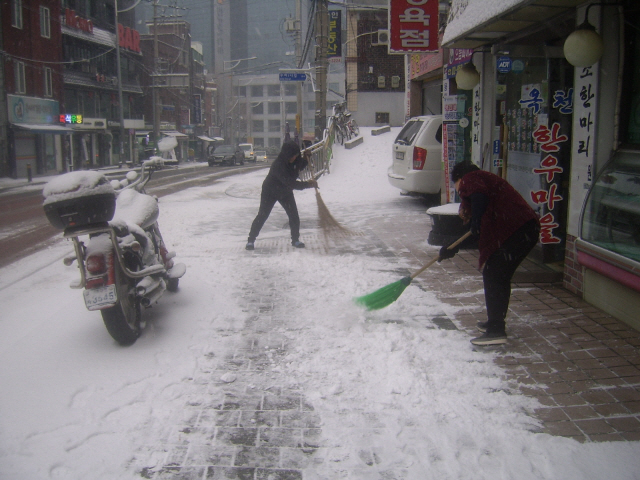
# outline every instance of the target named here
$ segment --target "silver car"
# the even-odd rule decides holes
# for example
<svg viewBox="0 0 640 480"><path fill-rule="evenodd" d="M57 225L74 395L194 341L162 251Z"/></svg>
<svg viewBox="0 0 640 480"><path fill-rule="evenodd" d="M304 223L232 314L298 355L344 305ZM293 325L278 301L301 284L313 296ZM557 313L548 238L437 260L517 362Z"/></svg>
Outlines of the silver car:
<svg viewBox="0 0 640 480"><path fill-rule="evenodd" d="M442 116L420 116L409 119L396 138L392 147L392 165L388 170L388 179L391 185L399 189L406 194L432 195L439 194L444 180L444 172L442 166Z"/></svg>

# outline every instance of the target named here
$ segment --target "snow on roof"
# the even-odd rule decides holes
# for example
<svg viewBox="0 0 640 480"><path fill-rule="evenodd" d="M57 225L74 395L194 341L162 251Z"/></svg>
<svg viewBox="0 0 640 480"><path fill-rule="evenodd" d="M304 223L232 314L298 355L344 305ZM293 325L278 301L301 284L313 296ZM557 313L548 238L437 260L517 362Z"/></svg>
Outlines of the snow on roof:
<svg viewBox="0 0 640 480"><path fill-rule="evenodd" d="M456 39L462 35L476 28L495 17L515 7L529 3L530 0L469 0L466 8L462 8L462 5L457 5L458 9L457 16L450 21L447 25L442 40L442 46ZM455 3L460 4L467 0L463 0L460 2L454 2L452 9L456 7Z"/></svg>

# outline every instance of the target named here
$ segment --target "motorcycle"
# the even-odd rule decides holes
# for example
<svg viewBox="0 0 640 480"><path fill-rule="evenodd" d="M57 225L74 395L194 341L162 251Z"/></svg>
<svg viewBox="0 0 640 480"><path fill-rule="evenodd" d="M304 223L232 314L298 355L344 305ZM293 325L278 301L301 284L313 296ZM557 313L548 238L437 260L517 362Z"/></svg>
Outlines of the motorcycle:
<svg viewBox="0 0 640 480"><path fill-rule="evenodd" d="M137 340L146 324L141 315L141 307L150 308L167 290L174 293L178 288L179 280L187 270L184 263L174 263L175 252L168 251L157 224L159 212L157 197L146 194L145 187L155 169L162 168L162 158L153 157L142 164L140 176L136 171L129 171L124 179L108 181L102 173L94 171L74 171L59 176L47 183L43 189L45 214L53 226L64 231L64 237L73 240L75 253L64 258L67 267L77 260L80 279L71 283L71 288L82 289L86 308L91 311L99 310L108 333L121 345L131 345Z"/></svg>

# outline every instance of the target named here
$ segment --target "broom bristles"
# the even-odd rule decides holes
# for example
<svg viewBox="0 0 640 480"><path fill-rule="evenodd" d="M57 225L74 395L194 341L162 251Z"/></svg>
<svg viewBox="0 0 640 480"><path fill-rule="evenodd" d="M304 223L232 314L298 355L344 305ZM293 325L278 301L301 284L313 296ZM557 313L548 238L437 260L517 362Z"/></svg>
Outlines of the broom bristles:
<svg viewBox="0 0 640 480"><path fill-rule="evenodd" d="M368 310L375 310L384 308L397 300L411 282L411 277L405 277L400 280L379 289L374 292L364 296L355 298L354 301L358 304L363 306Z"/></svg>
<svg viewBox="0 0 640 480"><path fill-rule="evenodd" d="M316 196L318 208L319 224L325 235L325 236L338 234L341 235L347 235L351 233L348 229L340 224L331 214L324 202L319 192L316 189Z"/></svg>

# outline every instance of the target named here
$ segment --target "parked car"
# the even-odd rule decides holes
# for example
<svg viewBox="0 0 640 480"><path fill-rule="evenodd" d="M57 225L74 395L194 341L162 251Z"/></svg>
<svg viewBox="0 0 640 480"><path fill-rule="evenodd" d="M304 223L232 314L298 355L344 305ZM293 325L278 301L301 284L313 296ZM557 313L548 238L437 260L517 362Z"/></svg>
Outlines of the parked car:
<svg viewBox="0 0 640 480"><path fill-rule="evenodd" d="M403 194L428 196L439 194L444 180L444 172L442 166L442 116L438 115L414 117L408 120L394 141L392 148L392 164L388 171L388 179L391 185L401 190Z"/></svg>
<svg viewBox="0 0 640 480"><path fill-rule="evenodd" d="M245 160L255 162L256 160L256 156L254 152L254 148L252 144L248 143L242 143L238 145L243 151Z"/></svg>
<svg viewBox="0 0 640 480"><path fill-rule="evenodd" d="M256 150L255 153L256 161L267 161L267 152L264 150Z"/></svg>
<svg viewBox="0 0 640 480"><path fill-rule="evenodd" d="M238 147L240 146L226 145L218 145L208 159L209 166L212 166L216 164L225 164L233 166L237 164L244 165L244 151Z"/></svg>

